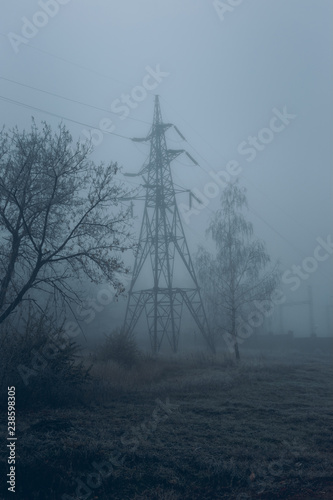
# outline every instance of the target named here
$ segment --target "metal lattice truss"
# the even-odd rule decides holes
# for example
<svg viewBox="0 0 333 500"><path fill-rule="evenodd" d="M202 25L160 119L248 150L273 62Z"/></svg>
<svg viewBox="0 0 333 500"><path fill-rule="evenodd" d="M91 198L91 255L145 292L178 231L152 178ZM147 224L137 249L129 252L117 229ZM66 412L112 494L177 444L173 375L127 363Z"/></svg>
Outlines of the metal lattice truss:
<svg viewBox="0 0 333 500"><path fill-rule="evenodd" d="M150 134L144 139L132 139L136 141L150 141L150 153L148 161L137 175L141 175L144 181L143 185L146 191L144 212L140 232L138 250L136 256L130 288L124 326L125 331L132 333L143 312L145 311L150 339L153 352L158 352L166 335L173 350L177 352L183 307L184 303L187 307L202 335L209 341L209 329L194 269L176 202L175 192L171 173L170 162L185 151L167 149L165 132L172 124L163 124L160 109L158 95L155 100L153 125ZM176 257L182 265L182 270L192 284L190 288L181 288L174 285L174 269ZM144 267L148 264L151 274L152 287L137 289Z"/></svg>

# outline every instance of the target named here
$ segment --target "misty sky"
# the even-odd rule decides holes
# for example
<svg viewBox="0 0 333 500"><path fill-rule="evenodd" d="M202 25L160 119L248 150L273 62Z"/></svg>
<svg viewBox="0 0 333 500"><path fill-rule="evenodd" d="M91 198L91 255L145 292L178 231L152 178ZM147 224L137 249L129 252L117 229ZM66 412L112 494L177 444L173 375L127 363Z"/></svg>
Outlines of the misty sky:
<svg viewBox="0 0 333 500"><path fill-rule="evenodd" d="M314 255L318 236L325 240L332 235L332 0L257 0L231 1L228 10L214 7L214 2L206 0L25 0L18 1L2 0L0 24L1 54L0 92L1 126L29 127L32 114L38 123L43 119L56 127L61 118L76 140L86 138L92 128L99 128L101 123L114 134L94 132L97 145L92 159L119 162L127 172L138 172L149 151L144 144L132 142L125 138L146 136L152 117L154 95L159 93L164 121L175 123L186 139L186 143L174 132L169 133L171 149L186 148L201 166L196 166L184 155L172 164L174 182L183 187L201 192L213 179L210 173L224 171L229 161L237 162L241 184L248 189L249 215L257 235L264 240L273 259L279 259L284 271ZM311 282L316 306L316 325L325 328L325 307L332 302L332 253L290 296L291 301L306 297L306 286ZM192 252L206 242L205 231L210 217L219 204L218 194L197 214L192 214L184 225ZM127 179L129 188L139 184L140 177ZM136 202L135 213L140 217L143 202ZM187 195L178 195L179 203L188 204ZM308 316L301 308L298 314Z"/></svg>

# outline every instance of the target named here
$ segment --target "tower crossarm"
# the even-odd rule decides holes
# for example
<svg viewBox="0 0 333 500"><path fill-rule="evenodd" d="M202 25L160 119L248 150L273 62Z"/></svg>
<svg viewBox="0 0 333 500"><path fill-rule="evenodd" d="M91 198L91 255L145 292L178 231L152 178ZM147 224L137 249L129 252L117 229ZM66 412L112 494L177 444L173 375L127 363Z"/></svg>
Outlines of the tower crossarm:
<svg viewBox="0 0 333 500"><path fill-rule="evenodd" d="M168 159L170 162L172 161L181 154L184 153L185 153L185 151L184 149L176 150L172 149L168 149L167 152Z"/></svg>

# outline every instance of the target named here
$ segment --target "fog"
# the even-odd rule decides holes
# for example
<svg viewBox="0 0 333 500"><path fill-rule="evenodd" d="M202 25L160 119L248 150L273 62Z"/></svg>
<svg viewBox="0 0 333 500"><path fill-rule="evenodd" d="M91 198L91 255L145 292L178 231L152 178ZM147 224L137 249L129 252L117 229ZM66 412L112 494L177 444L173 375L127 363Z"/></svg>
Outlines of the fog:
<svg viewBox="0 0 333 500"><path fill-rule="evenodd" d="M194 210L188 214L188 194L177 195L184 228L191 254L195 254L199 244L214 249L205 234L210 218L219 205L219 199L230 163L237 164L237 177L246 189L249 205L248 219L253 223L256 236L265 241L273 262L279 260L284 277L281 286L289 302L305 302L311 285L313 299L313 320L318 337L332 334L332 43L332 3L328 0L296 0L231 2L226 10L212 1L186 0L124 0L120 2L101 0L71 0L54 2L27 0L23 2L3 2L0 24L1 44L1 125L28 129L33 115L39 125L43 119L55 127L61 120L69 128L75 141L91 138L95 148L92 159L96 161L117 161L125 172L138 173L149 152L147 144L131 142L131 137L144 137L149 131L153 119L154 95L159 94L163 120L176 125L185 138L186 142L172 129L166 134L170 149L186 149L199 165L182 154L171 164L174 184L206 198L205 206L194 205ZM296 336L309 336L309 309L306 303L283 308L283 331L292 330ZM107 325L120 326L124 318L126 302L124 298L102 310L85 330L95 332L97 324L106 329ZM135 200L133 234L138 238L144 202ZM275 333L281 333L281 318L276 310L269 326ZM129 189L137 187L142 179L123 176L123 181ZM125 255L126 264L133 267L134 254Z"/></svg>
<svg viewBox="0 0 333 500"><path fill-rule="evenodd" d="M0 499L9 498L8 491L23 499L177 500L332 499L333 266L332 187L332 98L333 2L326 0L1 0L0 36L0 328L0 407L8 422L0 427L7 436L0 458L4 479L0 484Z"/></svg>

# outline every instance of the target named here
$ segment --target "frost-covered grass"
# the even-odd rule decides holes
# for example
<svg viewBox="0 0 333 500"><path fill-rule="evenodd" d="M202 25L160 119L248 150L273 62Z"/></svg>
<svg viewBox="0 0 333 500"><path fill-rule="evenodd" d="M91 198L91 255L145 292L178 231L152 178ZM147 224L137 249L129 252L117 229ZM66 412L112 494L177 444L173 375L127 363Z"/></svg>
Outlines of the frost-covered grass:
<svg viewBox="0 0 333 500"><path fill-rule="evenodd" d="M333 370L330 360L324 357L304 358L274 358L257 355L246 357L238 364L230 356L221 354L215 358L199 353L192 355L154 358L146 355L134 366L127 369L116 363L96 362L91 371L93 382L88 388L80 406L59 409L31 408L17 417L19 431L20 453L17 470L19 498L59 499L64 492L74 497L78 478L87 483L89 473L96 472L91 463L107 460L116 449L125 460L98 488L92 489L91 499L158 499L163 500L224 498L229 499L332 499L333 485L331 476L333 440L332 392ZM139 443L135 450L120 441L124 433L137 432L141 424L149 422L156 407L156 398L179 406L146 435L141 429Z"/></svg>

